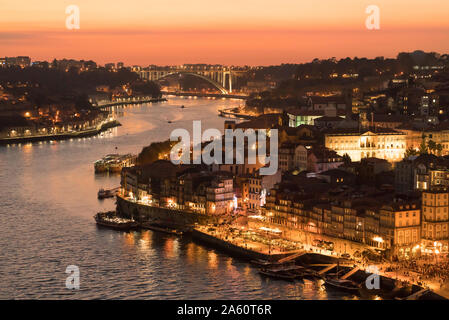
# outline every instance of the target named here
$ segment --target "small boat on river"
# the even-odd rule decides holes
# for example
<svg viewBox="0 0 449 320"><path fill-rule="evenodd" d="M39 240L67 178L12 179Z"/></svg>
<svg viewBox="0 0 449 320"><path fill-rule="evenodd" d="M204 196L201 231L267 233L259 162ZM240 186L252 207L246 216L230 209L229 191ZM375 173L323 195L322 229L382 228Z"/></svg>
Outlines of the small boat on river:
<svg viewBox="0 0 449 320"><path fill-rule="evenodd" d="M106 190L102 188L98 191L98 199L100 199L111 198L115 196L115 193L111 190Z"/></svg>

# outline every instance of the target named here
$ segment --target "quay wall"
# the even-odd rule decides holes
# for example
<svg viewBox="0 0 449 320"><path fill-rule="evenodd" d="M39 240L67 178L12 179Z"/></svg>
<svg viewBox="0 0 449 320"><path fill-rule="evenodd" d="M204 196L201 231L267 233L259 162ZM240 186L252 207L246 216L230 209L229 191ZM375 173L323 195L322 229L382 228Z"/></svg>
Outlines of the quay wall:
<svg viewBox="0 0 449 320"><path fill-rule="evenodd" d="M348 278L362 284L362 292L368 295L380 295L388 299L394 299L395 297L404 298L422 290L424 288L414 284L412 285L401 286L400 281L395 279L381 275L379 275L380 290L368 290L364 284L368 276L372 275L362 270L357 271ZM337 258L316 253L306 253L298 258L296 261L305 266L316 264L335 264L339 261ZM434 292L429 292L424 296L419 299L446 300L446 298L439 295ZM340 269L344 269L342 275L350 271L352 268L345 266L344 267L340 266ZM335 269L329 272L335 272Z"/></svg>
<svg viewBox="0 0 449 320"><path fill-rule="evenodd" d="M94 107L102 109L102 108L106 108L111 107L123 105L136 104L146 103L159 102L167 101L167 99L165 98L153 98L149 99L141 99L125 101L119 101L109 102L103 103L99 105L94 105Z"/></svg>
<svg viewBox="0 0 449 320"><path fill-rule="evenodd" d="M150 223L160 225L160 226L174 228L184 230L190 230L194 227L195 223L204 224L213 224L222 222L221 218L217 216L208 216L201 214L166 208L145 205L124 199L123 197L117 196L117 215L124 218L133 219L140 223Z"/></svg>
<svg viewBox="0 0 449 320"><path fill-rule="evenodd" d="M220 239L211 235L205 233L198 230L193 230L191 234L193 239L195 239L202 243L209 245L214 248L218 248L234 256L246 259L261 259L265 260L274 261L286 256L287 254L269 255L258 252L241 247L233 244L225 240Z"/></svg>

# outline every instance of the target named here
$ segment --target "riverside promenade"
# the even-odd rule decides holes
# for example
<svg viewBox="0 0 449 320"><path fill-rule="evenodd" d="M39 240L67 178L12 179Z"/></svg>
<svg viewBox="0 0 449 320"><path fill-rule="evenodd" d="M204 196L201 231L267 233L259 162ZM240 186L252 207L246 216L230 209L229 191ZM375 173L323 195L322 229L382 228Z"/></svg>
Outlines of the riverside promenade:
<svg viewBox="0 0 449 320"><path fill-rule="evenodd" d="M146 103L160 102L167 101L167 99L162 97L161 98L143 97L131 97L127 98L119 98L113 101L105 101L107 100L100 101L96 103L92 103L93 107L100 108L105 108L123 105L137 104Z"/></svg>
<svg viewBox="0 0 449 320"><path fill-rule="evenodd" d="M15 137L6 137L0 139L0 145L6 145L24 143L43 141L52 141L72 139L88 137L94 136L111 128L116 127L122 125L116 120L112 120L103 123L94 128L90 128L85 130L64 132L63 133L34 135Z"/></svg>
<svg viewBox="0 0 449 320"><path fill-rule="evenodd" d="M261 259L269 261L278 261L284 258L289 259L298 256L307 261L306 264L322 263L326 261L329 264L336 263L340 260L341 266L347 265L348 270L354 269L354 276L363 280L369 275L374 272L383 279L383 283L393 290L394 288L407 287L413 288L413 293L426 289L430 290L441 298L449 299L449 289L436 281L429 280L423 281L417 281L419 275L415 274L406 274L399 272L388 272L387 268L393 265L387 262L360 261L356 261L350 258L343 258L336 252L300 242L283 239L276 236L276 229L270 230L265 229L263 230L251 229L239 226L196 225L192 232L192 237L215 248L220 249L232 255L238 256L247 259Z"/></svg>

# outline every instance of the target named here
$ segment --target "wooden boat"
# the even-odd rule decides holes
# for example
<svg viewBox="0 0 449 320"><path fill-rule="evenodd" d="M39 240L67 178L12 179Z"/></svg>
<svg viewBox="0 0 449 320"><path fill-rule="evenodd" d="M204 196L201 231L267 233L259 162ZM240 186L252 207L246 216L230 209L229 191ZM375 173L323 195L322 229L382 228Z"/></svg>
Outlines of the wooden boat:
<svg viewBox="0 0 449 320"><path fill-rule="evenodd" d="M181 231L176 229L165 227L158 226L153 224L145 223L141 225L143 229L147 229L155 231L162 232L174 235L180 236L184 233Z"/></svg>
<svg viewBox="0 0 449 320"><path fill-rule="evenodd" d="M95 215L94 218L97 224L98 225L118 230L126 231L136 229L138 228L138 224L136 221L129 219L125 219L117 217L115 211L110 211L106 212L100 212Z"/></svg>
<svg viewBox="0 0 449 320"><path fill-rule="evenodd" d="M306 269L306 273L307 272L304 276L305 278L314 279L325 279L325 277L317 272L317 271L310 269Z"/></svg>
<svg viewBox="0 0 449 320"><path fill-rule="evenodd" d="M277 261L270 261L261 259L258 259L254 260L249 261L254 264L262 267L273 267L277 266L287 268L285 267L292 266L296 266L295 262L293 261L284 262L284 263Z"/></svg>
<svg viewBox="0 0 449 320"><path fill-rule="evenodd" d="M329 288L354 294L359 294L360 286L360 285L350 280L346 280L335 278L337 279L330 278L328 278L324 280L324 285Z"/></svg>
<svg viewBox="0 0 449 320"><path fill-rule="evenodd" d="M274 265L272 264L274 263L266 260L259 259L255 259L257 260L251 260L250 262L255 265L263 267Z"/></svg>
<svg viewBox="0 0 449 320"><path fill-rule="evenodd" d="M293 274L280 272L275 272L269 271L265 269L260 269L259 272L262 275L269 277L283 280L292 281L296 279L298 277L294 275Z"/></svg>
<svg viewBox="0 0 449 320"><path fill-rule="evenodd" d="M354 282L354 281L346 279L341 279L340 280L339 275L341 271L339 267L340 265L340 261L338 258L337 263L337 270L336 275L335 277L331 276L328 275L324 280L324 285L328 288L353 294L360 294L361 285Z"/></svg>
<svg viewBox="0 0 449 320"><path fill-rule="evenodd" d="M294 272L294 273L298 272L302 272L306 269L305 268L301 266L291 265L272 265L274 266L269 266L265 268L267 270L273 272Z"/></svg>
<svg viewBox="0 0 449 320"><path fill-rule="evenodd" d="M305 268L301 266L296 267L298 268L291 269L287 272L289 272L298 276L298 278L306 278L310 279L321 278L318 273L313 270L310 270Z"/></svg>

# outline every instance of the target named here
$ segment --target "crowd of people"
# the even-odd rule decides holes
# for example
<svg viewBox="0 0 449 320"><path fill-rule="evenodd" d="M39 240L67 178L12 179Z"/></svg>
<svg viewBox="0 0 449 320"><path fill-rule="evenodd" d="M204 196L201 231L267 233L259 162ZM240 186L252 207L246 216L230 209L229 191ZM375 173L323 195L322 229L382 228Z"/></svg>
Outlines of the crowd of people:
<svg viewBox="0 0 449 320"><path fill-rule="evenodd" d="M415 283L421 286L428 287L430 283L437 284L441 290L444 286L449 286L449 257L441 255L437 258L432 256L424 256L408 260L403 260L392 264L384 268L384 272L395 272L397 276L406 277L413 283Z"/></svg>

